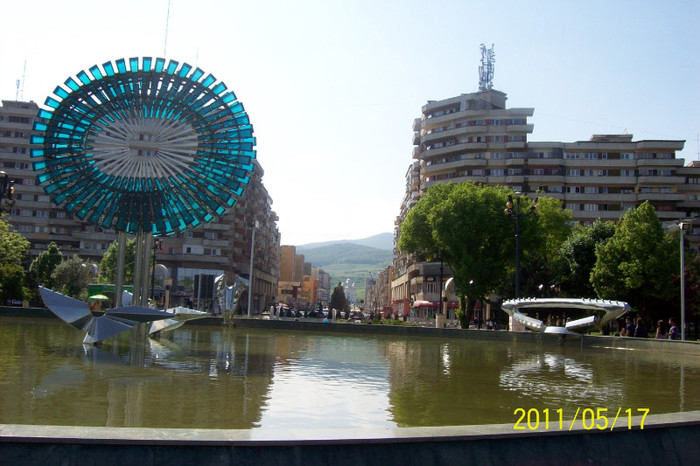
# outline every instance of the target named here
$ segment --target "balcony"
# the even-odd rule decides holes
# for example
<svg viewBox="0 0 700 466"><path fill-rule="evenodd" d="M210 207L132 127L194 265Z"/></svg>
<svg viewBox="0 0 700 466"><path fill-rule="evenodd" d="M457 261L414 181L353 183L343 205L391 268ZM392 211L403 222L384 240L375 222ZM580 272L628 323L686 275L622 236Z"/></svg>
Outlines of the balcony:
<svg viewBox="0 0 700 466"><path fill-rule="evenodd" d="M455 152L478 151L485 151L487 148L487 144L484 142L477 142L475 143L468 143L456 144L456 145L427 150L423 151L422 156L423 158L427 159L441 155L455 153Z"/></svg>
<svg viewBox="0 0 700 466"><path fill-rule="evenodd" d="M684 141L653 140L649 141L637 141L636 146L637 150L653 150L656 152L670 152L683 150L684 145Z"/></svg>
<svg viewBox="0 0 700 466"><path fill-rule="evenodd" d="M509 125L505 127L507 132L510 133L532 133L534 129L534 124L527 124L523 125Z"/></svg>
<svg viewBox="0 0 700 466"><path fill-rule="evenodd" d="M620 218L621 211L610 211L612 210L604 211L590 211L578 210L573 212L573 220L580 221L587 220L587 221L599 219L604 220L616 220Z"/></svg>
<svg viewBox="0 0 700 466"><path fill-rule="evenodd" d="M655 201L666 201L679 202L685 200L685 195L681 193L639 193L638 196L639 201L642 202L646 200Z"/></svg>
<svg viewBox="0 0 700 466"><path fill-rule="evenodd" d="M506 176L505 182L509 185L513 184L517 184L521 185L525 183L525 176L521 175L509 175L511 176Z"/></svg>
<svg viewBox="0 0 700 466"><path fill-rule="evenodd" d="M445 138L453 138L470 135L484 135L484 139L488 128L487 126L472 126L470 127L463 127L455 128L443 131L430 133L423 136L423 142L428 142Z"/></svg>
<svg viewBox="0 0 700 466"><path fill-rule="evenodd" d="M565 183L566 177L562 175L529 175L528 178L530 184L550 184L561 185Z"/></svg>
<svg viewBox="0 0 700 466"><path fill-rule="evenodd" d="M527 142L525 141L510 141L506 143L506 149L512 150L513 149L523 149L527 146Z"/></svg>
<svg viewBox="0 0 700 466"><path fill-rule="evenodd" d="M663 185L677 185L685 183L685 178L678 176L638 176L638 184Z"/></svg>
<svg viewBox="0 0 700 466"><path fill-rule="evenodd" d="M635 159L636 166L641 168L648 167L661 167L674 168L683 167L684 161L683 159Z"/></svg>
<svg viewBox="0 0 700 466"><path fill-rule="evenodd" d="M567 168L605 169L616 168L614 169L633 168L637 166L635 160L621 159L562 159L564 163L562 164Z"/></svg>

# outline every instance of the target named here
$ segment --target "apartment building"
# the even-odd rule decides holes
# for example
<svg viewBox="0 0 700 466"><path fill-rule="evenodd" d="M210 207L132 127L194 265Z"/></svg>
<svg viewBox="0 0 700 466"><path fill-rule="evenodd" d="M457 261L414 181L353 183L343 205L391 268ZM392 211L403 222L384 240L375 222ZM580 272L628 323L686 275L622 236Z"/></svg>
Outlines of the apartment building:
<svg viewBox="0 0 700 466"><path fill-rule="evenodd" d="M684 140L650 140L634 141L632 134L612 135L593 135L589 140L573 142L528 142L534 126L527 121L535 113L533 108L506 108L506 94L492 89L427 103L422 109L422 115L414 121L413 160L406 173L406 192L394 225L397 240L402 221L410 209L428 188L438 182L462 182L471 181L488 185L501 185L533 196L547 196L561 199L564 207L572 211L574 221L589 224L597 219L616 220L627 210L649 200L662 221L677 221L684 218L694 224L687 237L695 247L700 246L700 166L696 163L685 165L683 159L676 158L676 153L684 148ZM407 302L423 301L435 309L440 296L434 285L439 263L417 263L409 256L396 253L395 276L392 282L392 303L399 314Z"/></svg>
<svg viewBox="0 0 700 466"><path fill-rule="evenodd" d="M157 263L166 266L169 277L163 277L160 271L156 271L157 295L163 293L163 284L168 280L172 281L171 304L191 304L202 309L215 310L213 278L224 273L228 276L239 275L247 279L253 278L251 306L253 313L258 313L275 301L279 276L279 258L280 236L277 226L278 217L272 209L272 200L262 182L264 171L256 160L254 174L245 194L237 204L214 222L162 239L161 249L155 251ZM30 155L30 136L39 107L34 102L2 101L0 108L0 166L15 182L15 204L5 219L31 243L30 254L35 258L54 241L66 256L78 255L88 261L98 262L116 237L116 232L81 221L53 203L37 183ZM252 274L250 268L251 251L256 220L258 225L255 232ZM243 308L247 305L247 297L241 300Z"/></svg>

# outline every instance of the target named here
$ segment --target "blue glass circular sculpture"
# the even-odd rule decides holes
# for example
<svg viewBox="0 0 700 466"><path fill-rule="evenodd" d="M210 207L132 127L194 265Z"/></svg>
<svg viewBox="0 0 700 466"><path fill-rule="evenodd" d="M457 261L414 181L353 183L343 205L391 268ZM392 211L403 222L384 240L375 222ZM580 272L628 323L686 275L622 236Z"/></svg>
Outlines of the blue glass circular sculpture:
<svg viewBox="0 0 700 466"><path fill-rule="evenodd" d="M106 228L129 233L150 232L157 236L170 235L213 220L235 204L243 194L254 169L255 143L252 126L242 104L223 82L197 68L172 60L144 57L105 63L81 72L54 90L55 97L48 97L45 104L48 108L39 111L34 127L39 133L31 137L34 170L40 172L36 178L54 202L81 219Z"/></svg>

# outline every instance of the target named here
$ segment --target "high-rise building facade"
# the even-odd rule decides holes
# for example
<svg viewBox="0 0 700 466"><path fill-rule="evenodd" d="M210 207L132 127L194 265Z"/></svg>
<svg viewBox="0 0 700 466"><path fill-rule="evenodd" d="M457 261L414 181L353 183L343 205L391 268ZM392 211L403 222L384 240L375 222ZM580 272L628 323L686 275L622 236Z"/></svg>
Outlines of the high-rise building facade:
<svg viewBox="0 0 700 466"><path fill-rule="evenodd" d="M597 219L616 220L627 210L649 200L662 221L688 220L694 226L688 233L688 240L697 247L700 243L700 168L695 163L684 167L684 160L676 157L676 152L683 149L685 140L652 140L634 141L632 135L594 135L589 140L573 142L528 142L534 126L527 121L535 113L533 108L506 108L506 94L491 88L438 101L429 101L422 109L422 116L414 121L413 160L406 174L406 191L395 225L395 235L398 240L401 223L410 209L428 188L439 182L474 182L486 185L501 185L531 196L546 196L561 199L564 207L571 210L575 221L587 224ZM392 285L392 299L396 311L408 302L419 300L437 306L439 294L434 285L438 263L416 263L411 256L396 253L395 276Z"/></svg>
<svg viewBox="0 0 700 466"><path fill-rule="evenodd" d="M277 226L277 216L272 209L272 200L262 183L263 169L256 160L254 174L243 198L216 221L163 239L161 249L155 251L157 263L165 266L169 276L164 278L157 269L156 281L161 286L166 279L172 280L171 304L191 304L202 309L216 309L213 291L213 278L224 273L228 276L239 275L247 279L251 277L250 265L253 231L257 222L254 241L251 308L254 314L260 312L275 301L279 276L279 258L280 236ZM30 256L37 257L52 241L56 243L65 256L78 255L88 261L99 262L111 243L116 239L116 233L79 220L63 209L53 204L50 198L37 183L30 155L30 137L38 107L35 102L2 101L0 108L0 168L10 176L15 186L15 204L6 210L9 215L4 218L30 242ZM155 294L163 294L163 287L158 286ZM245 298L240 301L244 307L248 303Z"/></svg>

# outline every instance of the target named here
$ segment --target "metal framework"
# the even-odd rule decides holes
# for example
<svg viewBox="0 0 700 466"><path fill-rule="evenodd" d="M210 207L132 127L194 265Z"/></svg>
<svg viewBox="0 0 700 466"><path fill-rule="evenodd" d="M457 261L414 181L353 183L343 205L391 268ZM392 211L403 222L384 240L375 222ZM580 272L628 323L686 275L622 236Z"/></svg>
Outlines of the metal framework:
<svg viewBox="0 0 700 466"><path fill-rule="evenodd" d="M490 49L487 49L485 45L481 43L481 64L479 67L479 90L483 91L492 89L493 85L495 56L493 43Z"/></svg>
<svg viewBox="0 0 700 466"><path fill-rule="evenodd" d="M67 79L64 87L58 86L44 104L49 108L39 111L34 127L39 134L31 137L33 164L39 182L54 202L81 219L105 228L127 233L144 233L158 236L171 235L213 220L235 204L245 191L254 169L255 143L252 126L242 104L223 82L197 68L173 60L146 57L117 60L94 66Z"/></svg>

